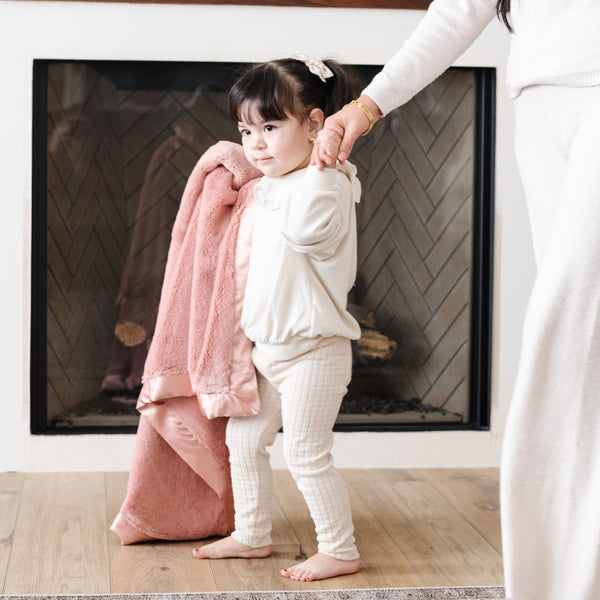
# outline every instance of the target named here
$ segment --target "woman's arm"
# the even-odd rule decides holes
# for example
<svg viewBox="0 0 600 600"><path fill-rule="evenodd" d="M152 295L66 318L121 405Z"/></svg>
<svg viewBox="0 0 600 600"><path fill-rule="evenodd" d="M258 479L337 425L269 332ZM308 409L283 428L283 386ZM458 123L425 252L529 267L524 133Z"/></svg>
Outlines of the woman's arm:
<svg viewBox="0 0 600 600"><path fill-rule="evenodd" d="M374 120L387 114L410 99L445 71L470 46L496 14L496 0L434 0L422 20L400 49L374 78L361 95L361 101L371 107ZM348 157L356 139L366 130L367 117L360 114L357 105L346 107L326 120L312 159L319 169L332 162L332 155L342 162Z"/></svg>

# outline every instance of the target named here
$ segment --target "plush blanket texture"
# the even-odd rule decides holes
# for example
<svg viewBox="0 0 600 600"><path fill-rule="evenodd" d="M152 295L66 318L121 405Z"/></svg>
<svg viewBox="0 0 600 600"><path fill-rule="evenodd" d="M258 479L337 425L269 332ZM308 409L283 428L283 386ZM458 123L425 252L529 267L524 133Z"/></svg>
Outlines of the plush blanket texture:
<svg viewBox="0 0 600 600"><path fill-rule="evenodd" d="M253 187L260 173L247 162L239 144L219 141L202 156L188 180L173 229L154 334L144 368L143 386L137 405L141 415L126 499L112 527L124 544L153 539L195 539L228 533L232 529L233 507L225 431L227 417L255 415L260 409L255 373L251 358L251 344L241 330L240 320L252 233Z"/></svg>

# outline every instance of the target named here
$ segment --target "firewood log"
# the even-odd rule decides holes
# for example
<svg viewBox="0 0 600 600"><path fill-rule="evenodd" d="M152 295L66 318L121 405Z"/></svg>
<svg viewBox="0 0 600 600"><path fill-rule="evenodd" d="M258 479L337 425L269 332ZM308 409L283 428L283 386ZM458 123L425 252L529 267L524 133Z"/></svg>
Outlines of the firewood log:
<svg viewBox="0 0 600 600"><path fill-rule="evenodd" d="M356 350L361 359L366 360L388 361L392 358L397 348L397 343L383 334L373 329L366 327L361 327L361 336L356 343Z"/></svg>

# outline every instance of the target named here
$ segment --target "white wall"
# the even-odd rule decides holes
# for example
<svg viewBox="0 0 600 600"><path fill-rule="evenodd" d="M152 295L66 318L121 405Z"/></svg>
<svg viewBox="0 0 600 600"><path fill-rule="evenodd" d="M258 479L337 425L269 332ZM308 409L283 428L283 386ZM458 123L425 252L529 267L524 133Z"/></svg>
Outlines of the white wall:
<svg viewBox="0 0 600 600"><path fill-rule="evenodd" d="M299 51L318 56L330 56L349 63L382 64L392 55L420 19L423 12L375 9L347 9L54 2L0 2L0 193L3 218L0 222L0 266L4 291L0 300L0 380L3 384L0 399L0 471L77 470L128 470L134 441L134 435L32 436L29 432L29 361L31 162L31 79L33 58L242 61L261 61ZM490 432L336 433L336 462L341 467L497 466L519 348L521 322L534 270L526 214L513 156L512 143L513 112L503 84L509 35L495 21L456 64L471 66L495 66L498 70L495 260L493 334L492 428ZM274 449L274 466L283 466L279 445Z"/></svg>

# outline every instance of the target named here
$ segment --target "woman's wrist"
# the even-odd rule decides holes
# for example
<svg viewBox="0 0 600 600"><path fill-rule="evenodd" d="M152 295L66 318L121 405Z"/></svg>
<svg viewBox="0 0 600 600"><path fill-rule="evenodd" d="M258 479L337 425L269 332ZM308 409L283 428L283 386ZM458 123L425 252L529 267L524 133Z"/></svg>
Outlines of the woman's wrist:
<svg viewBox="0 0 600 600"><path fill-rule="evenodd" d="M382 112L379 107L369 96L365 94L361 94L357 100L357 101L364 105L367 110L369 111L372 118L373 124L377 122L382 116ZM372 127L371 123L369 127Z"/></svg>
<svg viewBox="0 0 600 600"><path fill-rule="evenodd" d="M361 111L367 122L367 124L364 130L360 135L365 136L370 132L374 124L382 115L381 111L375 102L367 96L363 94L359 98L348 103L345 107L349 107L352 106Z"/></svg>

